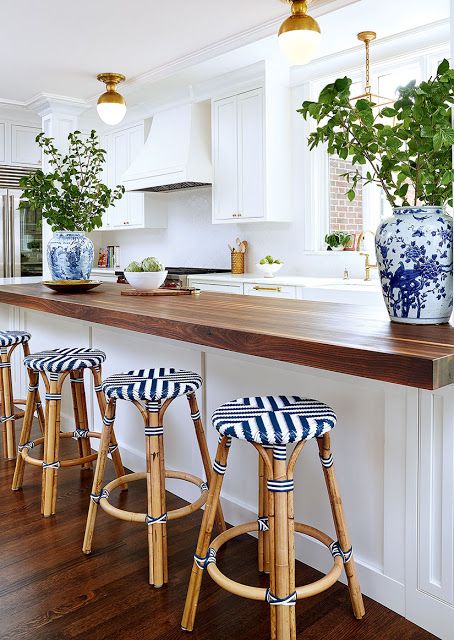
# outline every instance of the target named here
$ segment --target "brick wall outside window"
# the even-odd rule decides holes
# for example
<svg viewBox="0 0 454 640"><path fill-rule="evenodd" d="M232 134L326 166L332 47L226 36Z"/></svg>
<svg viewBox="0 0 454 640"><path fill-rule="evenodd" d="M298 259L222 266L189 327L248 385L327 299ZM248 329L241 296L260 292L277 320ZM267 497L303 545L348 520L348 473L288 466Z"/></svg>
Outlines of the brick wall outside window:
<svg viewBox="0 0 454 640"><path fill-rule="evenodd" d="M356 197L351 203L348 199L345 194L349 187L345 178L339 175L353 169L353 165L349 162L345 161L333 156L329 160L329 201L330 205L329 220L329 227L330 231L344 231L350 233L360 233L363 229L363 212L362 207L363 201L361 184L356 191Z"/></svg>

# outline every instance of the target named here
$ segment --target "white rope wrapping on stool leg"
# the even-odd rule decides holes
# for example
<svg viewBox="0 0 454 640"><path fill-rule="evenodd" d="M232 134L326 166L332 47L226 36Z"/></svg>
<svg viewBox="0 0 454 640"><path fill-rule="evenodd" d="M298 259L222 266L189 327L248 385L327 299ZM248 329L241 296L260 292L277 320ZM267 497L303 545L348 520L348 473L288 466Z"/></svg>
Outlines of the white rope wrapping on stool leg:
<svg viewBox="0 0 454 640"><path fill-rule="evenodd" d="M209 564L213 563L216 564L216 553L217 553L215 549L210 547L208 550L207 554L204 558L195 554L194 556L194 560L198 568L202 570L205 570Z"/></svg>
<svg viewBox="0 0 454 640"><path fill-rule="evenodd" d="M267 486L268 490L274 492L289 492L294 490L294 480L281 479L279 480L267 480Z"/></svg>
<svg viewBox="0 0 454 640"><path fill-rule="evenodd" d="M265 600L268 604L276 606L295 606L297 599L297 595L296 591L295 591L287 596L280 598L271 593L269 587L266 591Z"/></svg>
<svg viewBox="0 0 454 640"><path fill-rule="evenodd" d="M232 439L230 436L227 436L227 439L225 446L227 447L231 447ZM220 435L218 439L218 444L220 444L224 436Z"/></svg>
<svg viewBox="0 0 454 640"><path fill-rule="evenodd" d="M108 448L108 453L111 454L117 450L119 446L118 444L110 444Z"/></svg>
<svg viewBox="0 0 454 640"><path fill-rule="evenodd" d="M46 401L53 401L53 400L57 401L61 400L61 394L56 394L46 393L45 396Z"/></svg>
<svg viewBox="0 0 454 640"><path fill-rule="evenodd" d="M159 436L163 435L164 431L162 426L160 427L145 427L144 431L146 436L148 437Z"/></svg>
<svg viewBox="0 0 454 640"><path fill-rule="evenodd" d="M9 362L5 362L7 363L0 362L0 369L3 368L11 368L11 363Z"/></svg>
<svg viewBox="0 0 454 640"><path fill-rule="evenodd" d="M198 412L191 413L191 417L193 421L200 419L201 417L200 411L196 411Z"/></svg>
<svg viewBox="0 0 454 640"><path fill-rule="evenodd" d="M326 468L330 468L334 463L333 455L331 453L328 458L325 458L320 455L320 461L323 467Z"/></svg>
<svg viewBox="0 0 454 640"><path fill-rule="evenodd" d="M15 416L14 415L10 415L10 416L1 417L0 422L1 423L5 423L10 421L14 421L15 420Z"/></svg>
<svg viewBox="0 0 454 640"><path fill-rule="evenodd" d="M152 401L146 401L145 405L148 412L151 413L158 413L160 409L160 402Z"/></svg>
<svg viewBox="0 0 454 640"><path fill-rule="evenodd" d="M83 429L77 428L73 433L73 437L74 439L89 438L89 433L90 433L88 429Z"/></svg>
<svg viewBox="0 0 454 640"><path fill-rule="evenodd" d="M222 464L216 460L215 459L213 466L213 471L220 475L224 475L226 471L227 466L226 464Z"/></svg>
<svg viewBox="0 0 454 640"><path fill-rule="evenodd" d="M97 393L102 392L102 385L95 385L94 387L94 391Z"/></svg>
<svg viewBox="0 0 454 640"><path fill-rule="evenodd" d="M36 446L34 441L30 441L28 442L23 444L19 444L18 449L19 454L23 449L31 449L35 447Z"/></svg>
<svg viewBox="0 0 454 640"><path fill-rule="evenodd" d="M90 498L95 504L99 504L100 500L104 498L108 499L110 494L108 490L104 489L103 488L100 494L90 493Z"/></svg>
<svg viewBox="0 0 454 640"><path fill-rule="evenodd" d="M204 481L198 485L201 492L202 493L209 490L209 487L207 482Z"/></svg>
<svg viewBox="0 0 454 640"><path fill-rule="evenodd" d="M286 445L274 445L273 448L273 458L277 460L286 460Z"/></svg>
<svg viewBox="0 0 454 640"><path fill-rule="evenodd" d="M149 526L155 524L157 524L166 523L168 519L168 515L169 514L165 513L155 518L147 514L145 518L145 523Z"/></svg>
<svg viewBox="0 0 454 640"><path fill-rule="evenodd" d="M104 425L109 426L113 425L115 420L115 418L108 418L105 416L104 415L103 420Z"/></svg>
<svg viewBox="0 0 454 640"><path fill-rule="evenodd" d="M353 552L352 547L345 551L343 551L338 541L334 541L329 547L333 557L340 556L345 564L351 559Z"/></svg>
<svg viewBox="0 0 454 640"><path fill-rule="evenodd" d="M73 383L82 383L84 382L84 378L82 377L78 377L80 378L70 378L70 382Z"/></svg>
<svg viewBox="0 0 454 640"><path fill-rule="evenodd" d="M7 346L3 346L0 348L0 352L2 355L7 354L8 350L8 347Z"/></svg>
<svg viewBox="0 0 454 640"><path fill-rule="evenodd" d="M269 522L268 517L264 516L259 516L257 520L258 526L258 531L263 531L261 532L269 531Z"/></svg>
<svg viewBox="0 0 454 640"><path fill-rule="evenodd" d="M43 462L42 465L43 469L52 468L56 469L60 468L61 464L60 461L54 461L56 462L49 463Z"/></svg>
<svg viewBox="0 0 454 640"><path fill-rule="evenodd" d="M38 384L35 385L29 384L28 388L28 392L32 392L36 390L38 390L39 386Z"/></svg>
<svg viewBox="0 0 454 640"><path fill-rule="evenodd" d="M50 372L49 377L51 381L57 381L59 378L59 372Z"/></svg>

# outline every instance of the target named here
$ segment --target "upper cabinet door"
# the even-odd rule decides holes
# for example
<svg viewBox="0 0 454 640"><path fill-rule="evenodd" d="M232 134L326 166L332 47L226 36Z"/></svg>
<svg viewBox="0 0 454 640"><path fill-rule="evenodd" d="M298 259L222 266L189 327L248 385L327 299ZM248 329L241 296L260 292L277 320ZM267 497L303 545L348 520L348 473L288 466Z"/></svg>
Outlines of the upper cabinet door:
<svg viewBox="0 0 454 640"><path fill-rule="evenodd" d="M236 219L238 212L238 141L237 118L237 96L233 96L213 102L213 155L214 173L213 196L213 218L218 221Z"/></svg>
<svg viewBox="0 0 454 640"><path fill-rule="evenodd" d="M130 192L124 194L123 198L126 199L128 210L128 224L134 226L143 226L144 222L144 194L139 192ZM144 131L143 126L137 126L129 129L129 157L128 168L144 146Z"/></svg>
<svg viewBox="0 0 454 640"><path fill-rule="evenodd" d="M125 130L114 134L111 141L112 153L112 172L109 178L109 186L113 189L120 183L121 177L129 165L129 131ZM128 207L126 193L122 199L116 201L110 212L110 226L121 227L128 224Z"/></svg>
<svg viewBox="0 0 454 640"><path fill-rule="evenodd" d="M41 167L42 161L41 149L36 142L37 135L41 132L41 128L26 125L16 124L11 124L11 164L25 166Z"/></svg>
<svg viewBox="0 0 454 640"><path fill-rule="evenodd" d="M238 212L240 218L265 218L264 193L265 189L264 180L265 154L264 135L264 99L263 88L237 95L238 141Z"/></svg>

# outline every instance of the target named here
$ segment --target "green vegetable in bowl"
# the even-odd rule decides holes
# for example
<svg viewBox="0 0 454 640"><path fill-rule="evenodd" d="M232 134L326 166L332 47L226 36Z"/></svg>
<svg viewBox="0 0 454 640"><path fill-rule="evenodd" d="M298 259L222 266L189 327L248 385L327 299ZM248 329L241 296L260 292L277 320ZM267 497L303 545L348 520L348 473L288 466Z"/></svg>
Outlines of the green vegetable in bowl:
<svg viewBox="0 0 454 640"><path fill-rule="evenodd" d="M143 270L141 263L140 263L136 261L132 261L124 270L126 272L142 272Z"/></svg>
<svg viewBox="0 0 454 640"><path fill-rule="evenodd" d="M162 264L154 257L147 257L149 258L145 258L142 262L142 270L145 272L153 272L164 271L164 268Z"/></svg>
<svg viewBox="0 0 454 640"><path fill-rule="evenodd" d="M275 259L271 256L269 255L262 259L261 259L259 263L264 265L267 264L282 264L282 263L279 259Z"/></svg>

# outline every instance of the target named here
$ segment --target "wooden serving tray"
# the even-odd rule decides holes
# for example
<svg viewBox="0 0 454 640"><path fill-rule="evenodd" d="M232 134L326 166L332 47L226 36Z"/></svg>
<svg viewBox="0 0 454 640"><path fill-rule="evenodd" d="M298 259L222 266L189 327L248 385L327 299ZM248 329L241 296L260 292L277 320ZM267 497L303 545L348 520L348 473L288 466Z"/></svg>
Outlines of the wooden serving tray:
<svg viewBox="0 0 454 640"><path fill-rule="evenodd" d="M147 291L137 290L131 287L132 288L125 289L121 291L121 295L128 296L167 296L190 295L200 295L200 289L193 288L181 289L159 288Z"/></svg>

